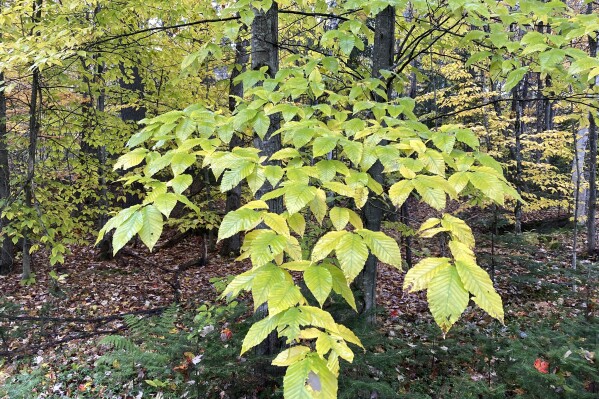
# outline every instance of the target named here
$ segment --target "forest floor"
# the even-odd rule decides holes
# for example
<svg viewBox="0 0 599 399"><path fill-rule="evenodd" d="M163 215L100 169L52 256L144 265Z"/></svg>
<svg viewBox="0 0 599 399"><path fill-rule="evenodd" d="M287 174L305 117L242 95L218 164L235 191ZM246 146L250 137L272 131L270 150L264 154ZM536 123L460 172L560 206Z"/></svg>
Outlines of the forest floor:
<svg viewBox="0 0 599 399"><path fill-rule="evenodd" d="M599 346L598 263L582 258L576 271L571 268L572 231L545 226L548 230L527 232L520 236L504 234L492 238L490 234L477 234L477 254L480 264L489 271L493 266L497 289L504 301L506 320L504 327L475 306L469 307L445 340L433 322L423 293L407 295L402 289L404 271L380 264L378 291L379 310L377 331L360 328L360 323L349 317L348 324L356 323L358 332L369 350L366 354L356 354L356 362L340 378L340 397L353 398L413 398L572 397L591 397L599 391L599 374L595 354ZM44 255L36 256L36 283L24 287L17 272L0 279L0 398L20 399L19 388L28 387L22 398L82 398L103 397L107 385L96 382L89 372L76 372L80 366L89 371L107 348L97 344L99 337L108 333L126 333L126 324L119 315L130 313L149 315L159 312L174 302L178 288L181 307L192 312L203 304L217 304L219 279L245 270L249 265L214 254L210 255L206 265L197 265L177 273L178 266L200 257L203 251L203 237L191 236L173 247L150 254L142 245L131 245L114 260L98 261L95 248L77 246L53 277ZM221 387L211 387L203 397L238 398L223 381ZM132 393L140 381L122 384L123 393L110 396L128 398L164 396L137 396ZM416 240L413 244L415 259L430 252ZM43 370L36 381L22 377ZM228 331L241 334L233 324Z"/></svg>

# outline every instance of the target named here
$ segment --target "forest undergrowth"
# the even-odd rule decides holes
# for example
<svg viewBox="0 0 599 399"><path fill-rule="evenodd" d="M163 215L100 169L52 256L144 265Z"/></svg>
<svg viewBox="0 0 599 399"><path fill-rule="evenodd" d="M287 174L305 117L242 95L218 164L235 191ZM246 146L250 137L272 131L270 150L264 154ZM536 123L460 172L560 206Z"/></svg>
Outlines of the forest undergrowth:
<svg viewBox="0 0 599 399"><path fill-rule="evenodd" d="M229 304L216 299L228 276L239 272L248 266L217 255L210 256L208 264L195 266L176 274L177 267L200 252L202 237L190 237L174 247L151 254L140 246L130 246L114 261L98 261L92 248L76 248L60 270L36 270L36 281L27 287L20 285L16 274L0 278L0 352L0 398L259 398L282 397L281 377L268 365L269 361L251 352L239 357L242 340L253 319L248 297ZM380 265L378 329L366 328L360 318L334 298L324 306L359 335L367 350L357 352L353 364L342 368L339 398L595 398L599 391L599 371L596 354L599 347L599 304L597 290L599 275L596 260L580 258L576 271L571 268L571 230L545 226L544 230L526 232L518 236L508 233L493 237L487 232L477 233L479 263L490 271L493 266L496 287L505 302L505 326L470 305L461 320L445 338L428 313L425 295L402 292L403 272ZM416 258L423 255L416 240L411 244Z"/></svg>

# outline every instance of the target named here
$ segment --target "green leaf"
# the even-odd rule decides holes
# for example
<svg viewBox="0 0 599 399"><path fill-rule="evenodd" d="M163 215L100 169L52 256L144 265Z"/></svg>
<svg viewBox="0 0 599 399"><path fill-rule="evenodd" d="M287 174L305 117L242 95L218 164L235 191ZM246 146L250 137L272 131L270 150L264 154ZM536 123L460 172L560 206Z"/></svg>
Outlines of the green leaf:
<svg viewBox="0 0 599 399"><path fill-rule="evenodd" d="M480 145L478 138L475 133L468 129L459 129L456 133L456 139L461 142L476 150Z"/></svg>
<svg viewBox="0 0 599 399"><path fill-rule="evenodd" d="M464 287L455 267L450 265L439 266L439 269L428 285L427 298L431 312L436 322L445 334L459 318L468 305L469 297L468 293Z"/></svg>
<svg viewBox="0 0 599 399"><path fill-rule="evenodd" d="M194 164L196 160L195 156L189 153L175 152L173 155L171 162L171 168L173 172L174 176L180 175L182 173L189 167Z"/></svg>
<svg viewBox="0 0 599 399"><path fill-rule="evenodd" d="M138 233L142 241L148 248L151 252L160 237L163 229L163 216L159 209L153 205L148 205L141 209L140 213L143 215L143 224Z"/></svg>
<svg viewBox="0 0 599 399"><path fill-rule="evenodd" d="M305 271L303 276L307 286L322 307L325 301L329 295L333 284L333 279L330 272L322 266L312 265Z"/></svg>
<svg viewBox="0 0 599 399"><path fill-rule="evenodd" d="M261 213L251 209L243 208L236 211L230 212L224 217L219 228L218 237L218 241L232 236L241 231L247 231L257 226L262 221L262 217Z"/></svg>
<svg viewBox="0 0 599 399"><path fill-rule="evenodd" d="M332 223L336 230L344 230L346 226L349 221L349 211L347 208L335 207L330 210L329 215Z"/></svg>
<svg viewBox="0 0 599 399"><path fill-rule="evenodd" d="M259 137L263 140L267 133L270 126L270 118L263 113L265 112L259 112L255 117L253 125L254 129Z"/></svg>
<svg viewBox="0 0 599 399"><path fill-rule="evenodd" d="M279 322L283 315L283 313L278 314L270 316L253 324L246 335L242 344L241 355L242 355L248 350L261 343L277 326Z"/></svg>
<svg viewBox="0 0 599 399"><path fill-rule="evenodd" d="M353 281L363 268L368 256L368 249L360 235L353 233L346 232L339 240L339 241L335 248L336 254L342 269L346 277L349 282Z"/></svg>
<svg viewBox="0 0 599 399"><path fill-rule="evenodd" d="M528 67L522 67L512 71L508 74L504 88L506 92L511 90L518 85L524 76L528 71Z"/></svg>
<svg viewBox="0 0 599 399"><path fill-rule="evenodd" d="M499 178L493 174L481 172L469 172L469 179L473 186L479 190L488 198L500 205L504 205L504 198L503 185Z"/></svg>
<svg viewBox="0 0 599 399"><path fill-rule="evenodd" d="M157 196L154 200L153 204L164 216L168 218L171 212L177 203L177 199L176 194L172 193L162 193Z"/></svg>
<svg viewBox="0 0 599 399"><path fill-rule="evenodd" d="M119 158L114 165L114 171L120 168L127 169L136 166L142 162L145 158L148 150L144 148L137 148L125 154L120 157Z"/></svg>
<svg viewBox="0 0 599 399"><path fill-rule="evenodd" d="M313 156L316 157L321 156L328 153L334 149L335 149L337 143L339 139L338 137L330 136L322 136L316 138L313 143Z"/></svg>
<svg viewBox="0 0 599 399"><path fill-rule="evenodd" d="M312 395L309 391L306 385L306 381L310 372L311 363L309 358L305 358L292 364L287 369L287 370L283 380L284 394L284 399L313 399Z"/></svg>
<svg viewBox="0 0 599 399"><path fill-rule="evenodd" d="M172 187L174 192L177 194L181 194L192 184L193 180L192 176L185 174L180 174L168 182L168 185Z"/></svg>
<svg viewBox="0 0 599 399"><path fill-rule="evenodd" d="M178 139L182 141L186 140L196 129L196 122L189 118L185 118L180 121L175 130L175 134Z"/></svg>
<svg viewBox="0 0 599 399"><path fill-rule="evenodd" d="M464 261L457 261L455 262L458 273L465 288L474 295L473 301L490 315L503 323L504 315L502 300L495 290L492 282L487 272L475 263Z"/></svg>
<svg viewBox="0 0 599 399"><path fill-rule="evenodd" d="M274 285L285 281L286 277L286 273L280 268L270 263L252 270L255 271L253 280L251 284L251 289L254 305L254 310L256 310L263 304L268 301L271 290Z"/></svg>
<svg viewBox="0 0 599 399"><path fill-rule="evenodd" d="M420 290L427 289L430 282L435 275L440 271L442 267L449 265L449 258L425 258L409 270L405 275L403 289L410 292L415 292Z"/></svg>
<svg viewBox="0 0 599 399"><path fill-rule="evenodd" d="M113 237L113 254L115 254L134 236L136 235L143 226L143 216L141 212L135 211L132 215L121 224L117 227Z"/></svg>
<svg viewBox="0 0 599 399"><path fill-rule="evenodd" d="M332 277L332 288L337 294L341 295L350 306L356 311L357 311L354 295L342 270L336 266L331 264L325 263L323 266L329 271Z"/></svg>

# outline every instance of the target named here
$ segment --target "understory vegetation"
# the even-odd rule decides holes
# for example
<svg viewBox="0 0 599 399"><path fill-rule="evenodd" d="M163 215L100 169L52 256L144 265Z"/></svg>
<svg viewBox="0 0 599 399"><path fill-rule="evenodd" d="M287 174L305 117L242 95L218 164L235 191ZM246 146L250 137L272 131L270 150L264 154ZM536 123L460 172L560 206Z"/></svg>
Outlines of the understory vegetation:
<svg viewBox="0 0 599 399"><path fill-rule="evenodd" d="M584 260L576 271L569 269L570 229L546 229L542 232L526 232L521 237L509 233L496 237L495 274L499 290L506 302L506 326L493 321L474 308L469 308L460 322L444 339L430 317L424 313L423 297L412 296L404 300L411 306L390 302L376 311L381 326L374 330L365 326L350 308L334 298L328 307L334 315L356 331L367 351L357 353L353 363L340 374L340 398L468 398L595 398L599 389L599 369L595 355L599 351L597 285L599 277L595 261ZM282 398L280 381L266 357L255 354L239 355L242 340L253 321L247 299L229 303L218 301L191 309L187 306L169 306L159 316L128 316L123 320L128 328L125 334L66 344L55 351L47 350L3 366L1 397L20 399L35 397L56 398L111 398L134 397L179 398ZM489 234L484 234L479 247L482 265L491 265ZM210 284L221 290L227 282L215 277ZM1 331L3 338L19 333L16 329ZM35 331L20 331L20 335L39 334L37 326ZM382 290L397 290L399 286L385 285ZM1 308L6 312L11 304L4 302ZM545 370L539 362L548 362Z"/></svg>

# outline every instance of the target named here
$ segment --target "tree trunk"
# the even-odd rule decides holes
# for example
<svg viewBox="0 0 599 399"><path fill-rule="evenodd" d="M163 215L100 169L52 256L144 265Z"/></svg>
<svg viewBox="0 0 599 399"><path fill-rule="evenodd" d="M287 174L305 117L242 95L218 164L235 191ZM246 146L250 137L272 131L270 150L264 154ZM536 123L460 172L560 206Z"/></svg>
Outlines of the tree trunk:
<svg viewBox="0 0 599 399"><path fill-rule="evenodd" d="M119 80L119 87L124 90L128 97L134 95L136 105L132 105L130 100L123 103L123 107L121 110L121 118L124 122L128 122L132 125L132 129L137 129L137 123L146 117L146 108L138 103L143 99L144 86L141 74L138 66L133 66L130 72L131 76L128 76L126 69L121 65L120 69L124 77ZM141 203L140 199L136 193L144 189L140 183L133 183L126 195L125 206L130 207Z"/></svg>
<svg viewBox="0 0 599 399"><path fill-rule="evenodd" d="M243 97L244 92L242 83L234 84L234 79L245 71L247 63L249 62L249 55L247 51L248 42L245 40L236 42L236 49L235 64L231 73L230 80L230 86L229 108L232 113L237 108L237 99L234 97ZM221 254L226 256L232 254L239 255L241 244L240 232L224 240L222 245ZM226 213L239 209L241 205L241 185L239 184L235 187L226 193ZM243 144L241 138L236 134L234 134L229 144L230 150Z"/></svg>
<svg viewBox="0 0 599 399"><path fill-rule="evenodd" d="M382 78L380 70L389 70L392 64L395 44L395 8L388 6L377 14L375 24L375 35L373 57L373 69L371 74L375 77ZM377 258L370 252L361 276L361 287L364 297L364 304L363 313L367 315L368 323L374 323L376 319L373 311L376 305ZM363 211L364 227L372 231L380 231L385 205L383 199L371 193ZM368 171L371 177L383 185L383 166L378 160ZM387 101L390 95L391 87L386 87L387 99L377 98L380 102Z"/></svg>
<svg viewBox="0 0 599 399"><path fill-rule="evenodd" d="M588 197L588 190L582 188L584 184L584 162L589 136L589 129L585 127L578 130L575 134L575 155L572 167L572 180L573 186L578 186L578 189L575 194L575 202L577 203L574 214L575 223L582 223L583 220L587 213Z"/></svg>
<svg viewBox="0 0 599 399"><path fill-rule="evenodd" d="M36 66L33 71L29 115L29 140L27 170L27 177L24 188L25 200L25 205L27 209L32 209L33 205L33 182L35 170L35 161L37 146L37 140L40 128L39 121L39 115L41 107L38 107L38 98L40 79L40 74L39 70ZM29 228L24 231L23 244L22 275L22 279L26 280L30 278L32 269L33 269L31 251L31 240ZM37 23L41 17L42 0L35 0L33 8L33 24Z"/></svg>
<svg viewBox="0 0 599 399"><path fill-rule="evenodd" d="M589 194L587 220L587 252L592 255L597 251L596 244L596 235L597 231L596 222L597 192L597 184L596 180L597 172L597 125L592 111L589 111L588 117L589 121L588 135L589 139L589 161L588 165L589 175ZM597 56L597 38L592 34L588 36L589 46L589 54L592 58ZM589 3L587 7L587 14L593 14L593 3ZM590 87L593 88L594 84Z"/></svg>
<svg viewBox="0 0 599 399"><path fill-rule="evenodd" d="M0 86L0 207L6 206L10 195L10 174L7 143L7 106L4 88ZM4 275L9 273L12 269L13 263L13 244L11 239L4 233L1 238L0 269L0 274ZM3 227L9 222L5 219L0 219L0 231L3 231ZM4 82L4 75L1 71L0 74L0 82ZM0 83L4 87L5 83Z"/></svg>
<svg viewBox="0 0 599 399"><path fill-rule="evenodd" d="M251 40L252 52L251 66L253 70L258 70L264 66L268 66L267 73L270 78L274 78L279 69L278 40L278 5L274 1L271 7L267 12L255 10L256 15L252 24L252 36ZM280 135L273 135L274 132L280 128L280 117L277 113L270 116L270 126L264 138L254 137L254 147L260 150L260 155L268 158L277 151L281 149L281 142ZM267 201L270 212L277 213L283 213L283 204L282 197ZM267 181L258 191L256 195L258 199L273 189L272 185Z"/></svg>
<svg viewBox="0 0 599 399"><path fill-rule="evenodd" d="M267 73L270 78L274 78L279 69L278 38L278 4L273 2L271 8L265 12L261 10L254 9L255 15L251 28L251 69L258 70L266 65ZM281 148L281 142L280 135L272 135L280 126L280 117L277 113L269 116L270 120L270 126L264 138L254 137L254 147L260 150L260 155L268 158ZM256 352L262 355L269 355L275 353L280 346L276 332L272 332L262 344L257 347ZM270 212L279 214L283 212L283 202L282 197L267 201ZM257 200L273 189L272 185L267 181L256 193ZM267 304L262 304L257 311L258 316L266 317L268 313ZM270 164L275 164L271 161L266 161Z"/></svg>
<svg viewBox="0 0 599 399"><path fill-rule="evenodd" d="M515 138L514 156L516 162L515 183L518 194L522 194L522 174L523 170L522 161L522 135L524 132L524 124L522 120L523 112L523 101L525 98L527 74L522 82L513 89L513 98L512 109L515 114L514 130ZM515 234L522 234L522 204L518 201L515 206L514 212L515 220ZM520 91L517 89L520 85L524 88Z"/></svg>

